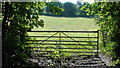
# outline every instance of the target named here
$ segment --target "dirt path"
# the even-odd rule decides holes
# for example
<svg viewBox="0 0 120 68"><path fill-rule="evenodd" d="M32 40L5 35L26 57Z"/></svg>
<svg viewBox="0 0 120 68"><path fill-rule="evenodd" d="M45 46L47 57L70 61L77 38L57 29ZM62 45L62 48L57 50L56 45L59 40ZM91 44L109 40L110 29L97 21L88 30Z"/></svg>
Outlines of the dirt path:
<svg viewBox="0 0 120 68"><path fill-rule="evenodd" d="M100 53L99 56L104 63L108 66L112 66L110 65L112 62L111 57L110 57L103 53ZM114 64L114 66L115 66L115 65Z"/></svg>

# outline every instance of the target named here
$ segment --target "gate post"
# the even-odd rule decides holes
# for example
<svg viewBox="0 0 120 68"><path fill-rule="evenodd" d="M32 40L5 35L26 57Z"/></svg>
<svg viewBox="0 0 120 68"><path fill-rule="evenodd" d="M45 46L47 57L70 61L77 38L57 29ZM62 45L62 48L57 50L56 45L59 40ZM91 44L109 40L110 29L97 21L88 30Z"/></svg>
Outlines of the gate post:
<svg viewBox="0 0 120 68"><path fill-rule="evenodd" d="M103 39L102 37L103 41L103 45L105 48L105 44L104 37L105 39L104 35L104 31L102 29L102 33Z"/></svg>
<svg viewBox="0 0 120 68"><path fill-rule="evenodd" d="M59 51L60 51L61 39L61 32L59 32ZM60 52L59 53L60 55Z"/></svg>
<svg viewBox="0 0 120 68"><path fill-rule="evenodd" d="M61 44L61 33L59 31L59 44Z"/></svg>
<svg viewBox="0 0 120 68"><path fill-rule="evenodd" d="M98 55L99 43L99 29L97 32L97 55Z"/></svg>

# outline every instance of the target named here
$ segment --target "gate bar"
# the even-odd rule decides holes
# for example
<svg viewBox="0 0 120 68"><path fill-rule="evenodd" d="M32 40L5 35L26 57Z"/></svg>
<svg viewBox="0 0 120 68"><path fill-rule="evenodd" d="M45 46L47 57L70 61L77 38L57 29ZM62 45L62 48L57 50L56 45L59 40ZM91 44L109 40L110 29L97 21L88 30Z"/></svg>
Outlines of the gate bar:
<svg viewBox="0 0 120 68"><path fill-rule="evenodd" d="M73 32L86 33L97 33L97 31L27 31L30 32Z"/></svg>

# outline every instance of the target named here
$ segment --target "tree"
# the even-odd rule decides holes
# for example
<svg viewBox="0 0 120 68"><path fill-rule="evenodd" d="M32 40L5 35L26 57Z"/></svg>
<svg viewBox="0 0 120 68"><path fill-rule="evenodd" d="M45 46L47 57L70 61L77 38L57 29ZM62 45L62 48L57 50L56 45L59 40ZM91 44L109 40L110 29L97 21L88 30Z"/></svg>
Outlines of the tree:
<svg viewBox="0 0 120 68"><path fill-rule="evenodd" d="M49 6L46 6L46 11L48 15L50 13L50 9Z"/></svg>
<svg viewBox="0 0 120 68"><path fill-rule="evenodd" d="M43 2L33 2L35 3L31 2L4 2L2 5L2 11L4 12L2 12L4 19L3 17L2 26L2 44L3 48L2 49L3 54L6 53L8 54L8 59L10 64L9 64L10 66L8 67L28 67L26 66L27 64L29 68L29 66L27 63L25 66L25 62L29 57L27 53L24 52L27 50L29 50L25 48L25 44L27 47L26 42L26 40L30 39L29 38L25 36L28 36L27 31L31 31L34 27L43 27L44 25L44 21L39 18L40 13L41 15L40 11L43 7L48 5L47 3ZM62 12L62 9L58 7L56 7L53 5L49 5L49 6L52 11L50 12L54 13L59 14ZM34 11L34 9L35 9L37 8L39 9ZM36 11L36 16L35 14Z"/></svg>
<svg viewBox="0 0 120 68"><path fill-rule="evenodd" d="M61 8L63 7L62 3L60 2L54 2L54 4L57 8L57 6Z"/></svg>
<svg viewBox="0 0 120 68"><path fill-rule="evenodd" d="M105 47L104 45L104 50L107 54L113 58L116 58L114 59L116 62L116 59L120 59L120 38L119 40L120 36L120 2L96 2L98 3L94 3L88 6L90 7L85 10L89 12L87 13L95 16L96 23L99 24L100 28L100 30L105 32L107 35L107 37L106 42L107 40ZM81 8L82 10L86 8L86 6L84 6Z"/></svg>
<svg viewBox="0 0 120 68"><path fill-rule="evenodd" d="M69 2L65 2L67 3L64 3L63 9L64 9L63 15L68 16L75 16L77 12L77 6L74 4Z"/></svg>
<svg viewBox="0 0 120 68"><path fill-rule="evenodd" d="M46 5L46 10L47 14L51 14L51 13L52 9L51 11L49 5L53 5L56 7L62 8L62 3L60 2L50 2L50 4L49 2L47 7ZM59 10L58 9L58 11L59 11Z"/></svg>
<svg viewBox="0 0 120 68"><path fill-rule="evenodd" d="M84 4L79 3L79 9L80 9L84 6L85 6L87 7L83 10L79 10L79 16L86 17L90 17L90 15L86 13L88 12L86 11L85 10L90 7L87 6L90 5L88 2L84 2Z"/></svg>

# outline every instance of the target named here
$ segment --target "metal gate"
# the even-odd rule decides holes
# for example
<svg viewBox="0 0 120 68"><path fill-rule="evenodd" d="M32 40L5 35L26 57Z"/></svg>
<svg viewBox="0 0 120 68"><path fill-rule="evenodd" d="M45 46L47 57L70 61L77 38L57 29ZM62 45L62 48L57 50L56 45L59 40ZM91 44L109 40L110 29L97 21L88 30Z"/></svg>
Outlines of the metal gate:
<svg viewBox="0 0 120 68"><path fill-rule="evenodd" d="M31 61L37 63L39 67L40 66L58 66L67 66L71 67L86 66L100 66L105 64L101 61L101 60L98 55L99 45L99 31L31 31L29 32L28 32L30 40L27 40L27 48L30 48L30 54L32 57Z"/></svg>

